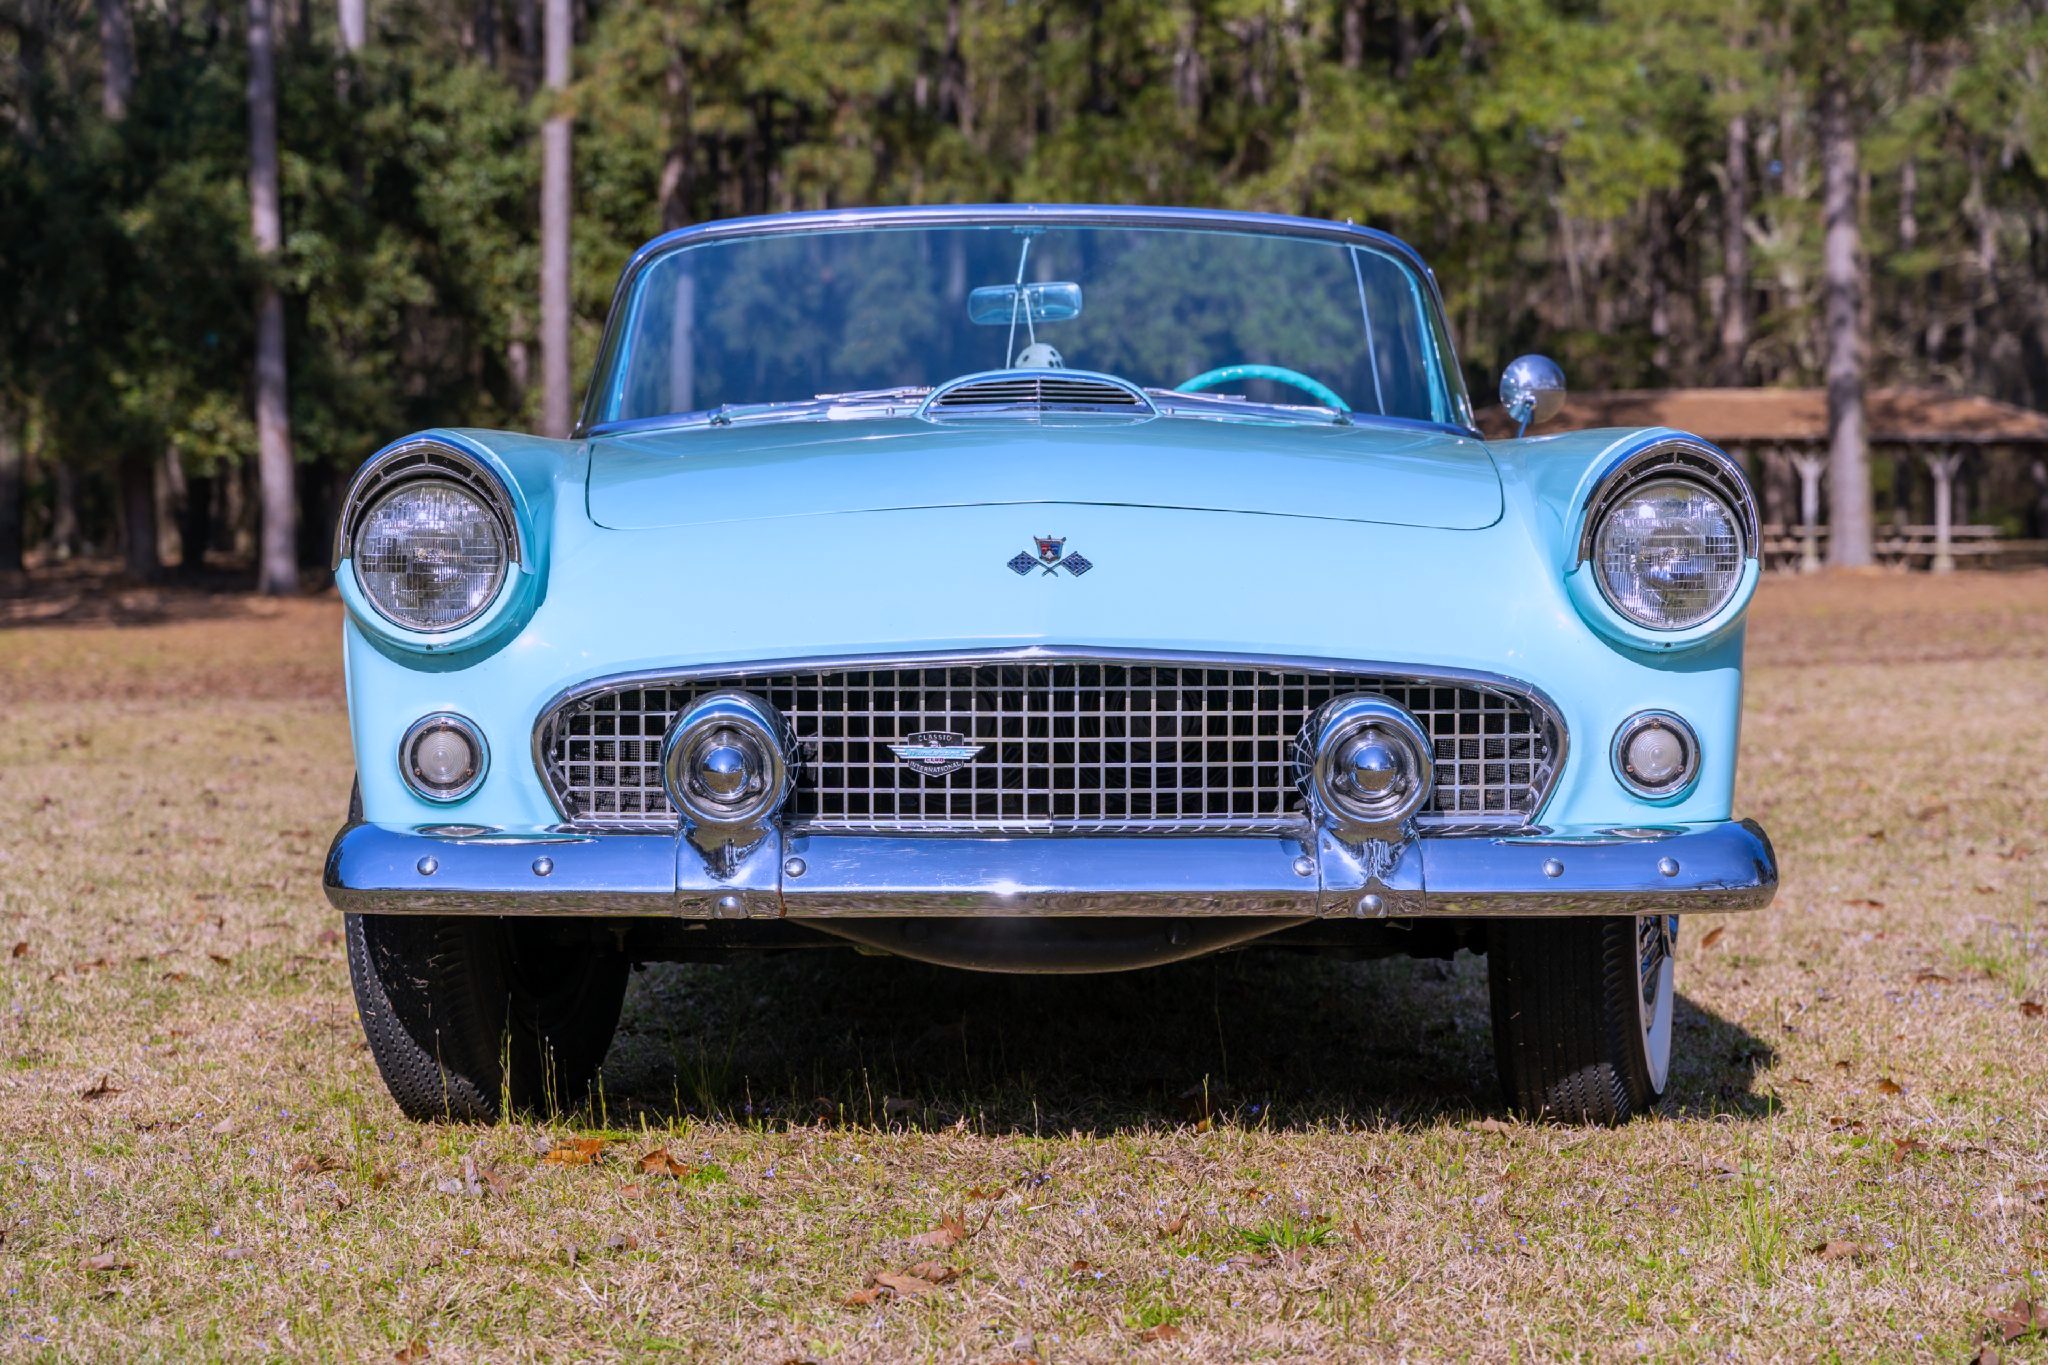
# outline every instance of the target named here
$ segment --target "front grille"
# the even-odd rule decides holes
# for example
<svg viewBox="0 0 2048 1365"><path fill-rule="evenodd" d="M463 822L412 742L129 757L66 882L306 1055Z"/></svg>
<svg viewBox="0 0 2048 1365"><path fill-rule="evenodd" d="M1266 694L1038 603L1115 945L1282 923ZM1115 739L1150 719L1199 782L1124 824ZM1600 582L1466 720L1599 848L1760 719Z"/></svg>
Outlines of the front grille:
<svg viewBox="0 0 2048 1365"><path fill-rule="evenodd" d="M1332 697L1357 691L1383 695L1411 711L1433 738L1436 786L1423 824L1513 826L1530 822L1556 774L1563 736L1549 712L1509 684L1224 662L998 659L832 667L802 671L732 671L603 685L564 701L541 720L536 755L561 815L572 824L602 827L674 826L677 817L661 785L659 746L673 718L694 696L731 687L759 695L780 710L800 742L799 774L787 815L799 829L915 832L1255 831L1287 829L1302 818L1290 747L1309 715ZM933 734L959 735L942 743L982 747L973 760L954 772L926 775L900 762L891 744L930 743Z"/></svg>

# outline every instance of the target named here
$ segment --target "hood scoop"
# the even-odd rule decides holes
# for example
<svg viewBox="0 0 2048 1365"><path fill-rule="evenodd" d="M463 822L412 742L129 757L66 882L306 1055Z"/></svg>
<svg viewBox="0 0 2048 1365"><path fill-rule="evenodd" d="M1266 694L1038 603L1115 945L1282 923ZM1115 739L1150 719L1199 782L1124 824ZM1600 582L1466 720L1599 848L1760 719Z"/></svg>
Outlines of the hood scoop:
<svg viewBox="0 0 2048 1365"><path fill-rule="evenodd" d="M1087 415L1142 420L1157 416L1157 410L1142 388L1114 376L1082 371L1017 369L977 373L947 382L933 390L918 415L932 421L994 417L1037 419L1046 416Z"/></svg>

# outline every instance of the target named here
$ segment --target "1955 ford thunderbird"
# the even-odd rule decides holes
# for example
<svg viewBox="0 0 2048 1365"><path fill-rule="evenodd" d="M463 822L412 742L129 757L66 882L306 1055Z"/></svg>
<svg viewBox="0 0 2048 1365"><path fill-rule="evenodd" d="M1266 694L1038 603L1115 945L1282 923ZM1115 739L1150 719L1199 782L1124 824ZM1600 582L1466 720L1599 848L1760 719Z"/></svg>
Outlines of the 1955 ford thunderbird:
<svg viewBox="0 0 2048 1365"><path fill-rule="evenodd" d="M832 942L980 971L1104 973L1258 944L1358 955L1486 953L1500 1080L1516 1109L1571 1121L1616 1122L1656 1104L1669 1077L1679 916L1766 906L1778 874L1763 830L1732 817L1745 612L1758 580L1756 503L1739 467L1710 443L1674 430L1605 430L1488 441L1477 431L1432 274L1410 247L1382 233L1333 222L1213 211L1008 205L834 212L711 223L656 238L626 265L574 439L432 429L378 451L351 485L336 548L358 792L325 866L369 1043L391 1092L409 1116L477 1120L582 1096L610 1044L631 964ZM1502 379L1503 404L1525 431L1563 398L1556 366L1525 356Z"/></svg>

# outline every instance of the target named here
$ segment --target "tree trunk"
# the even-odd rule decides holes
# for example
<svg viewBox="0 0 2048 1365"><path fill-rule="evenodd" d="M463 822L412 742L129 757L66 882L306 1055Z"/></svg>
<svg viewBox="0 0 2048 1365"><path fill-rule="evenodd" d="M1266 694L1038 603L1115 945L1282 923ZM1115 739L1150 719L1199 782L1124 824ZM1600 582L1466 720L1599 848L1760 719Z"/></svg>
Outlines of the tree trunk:
<svg viewBox="0 0 2048 1365"><path fill-rule="evenodd" d="M1749 211L1749 127L1746 115L1738 113L1730 118L1724 158L1725 190L1722 222L1723 290L1719 334L1719 370L1721 383L1732 386L1744 383L1750 331L1749 243L1746 229Z"/></svg>
<svg viewBox="0 0 2048 1365"><path fill-rule="evenodd" d="M337 17L340 43L344 53L351 55L359 53L366 44L368 35L367 0L339 0Z"/></svg>
<svg viewBox="0 0 2048 1365"><path fill-rule="evenodd" d="M82 551L81 532L77 509L76 473L70 463L61 459L49 459L53 485L53 506L48 549L52 559L61 562L71 559ZM46 447L43 453L47 458L48 452Z"/></svg>
<svg viewBox="0 0 2048 1365"><path fill-rule="evenodd" d="M10 403L0 401L0 578L22 572L24 551L23 498L25 483L25 449L15 407Z"/></svg>
<svg viewBox="0 0 2048 1365"><path fill-rule="evenodd" d="M125 570L131 579L150 583L160 577L161 567L157 535L154 462L144 455L124 454L118 462L119 520Z"/></svg>
<svg viewBox="0 0 2048 1365"><path fill-rule="evenodd" d="M282 245L272 0L248 0L250 166L249 185L252 215L252 239L262 276L257 301L255 397L261 518L257 589L275 595L294 593L298 586L296 551L297 513L287 402L284 301L273 276Z"/></svg>
<svg viewBox="0 0 2048 1365"><path fill-rule="evenodd" d="M1822 91L1823 218L1823 283L1829 430L1829 564L1839 567L1864 567L1874 562L1872 494L1864 410L1864 340L1862 333L1863 258L1858 246L1858 150L1845 83L1840 76L1831 76Z"/></svg>
<svg viewBox="0 0 2048 1365"><path fill-rule="evenodd" d="M125 118L132 95L134 80L134 56L132 23L126 0L97 0L98 24L103 69L102 112L112 122Z"/></svg>
<svg viewBox="0 0 2048 1365"><path fill-rule="evenodd" d="M545 0L545 81L553 105L543 128L541 206L541 266L540 297L543 406L541 424L543 435L560 438L569 435L571 423L571 120L564 95L570 79L573 32L570 0Z"/></svg>
<svg viewBox="0 0 2048 1365"><path fill-rule="evenodd" d="M181 556L179 566L179 576L188 578L200 575L205 567L205 558L214 534L215 479L209 475L192 475L187 478L187 495L181 510L180 527Z"/></svg>

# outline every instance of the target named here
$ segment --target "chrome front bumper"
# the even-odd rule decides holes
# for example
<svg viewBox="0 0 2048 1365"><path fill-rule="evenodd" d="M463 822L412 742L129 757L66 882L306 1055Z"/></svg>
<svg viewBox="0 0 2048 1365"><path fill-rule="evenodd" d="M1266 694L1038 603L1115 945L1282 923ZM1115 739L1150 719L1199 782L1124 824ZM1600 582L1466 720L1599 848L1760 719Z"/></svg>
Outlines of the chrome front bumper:
<svg viewBox="0 0 2048 1365"><path fill-rule="evenodd" d="M363 824L345 826L329 850L324 881L330 902L348 912L513 915L666 916L687 919L816 919L840 917L1259 916L1294 918L1508 917L1750 910L1769 904L1779 880L1774 850L1760 826L1746 820L1705 825L1547 831L1347 845L1330 836L1118 837L771 836L750 852L728 878L714 878L689 842L668 833L587 833L558 830L437 832Z"/></svg>

